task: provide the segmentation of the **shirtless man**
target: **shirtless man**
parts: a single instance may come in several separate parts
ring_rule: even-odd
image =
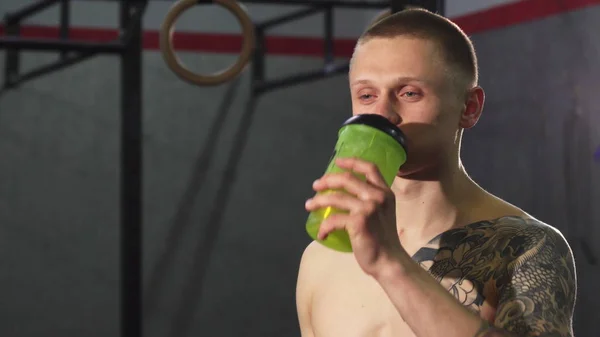
[[[484,91],[478,86],[476,57],[470,40],[458,27],[445,18],[423,10],[412,9],[397,13],[371,26],[358,41],[349,75],[353,114],[374,113],[384,116],[403,130],[407,136],[408,160],[399,172],[391,188],[387,187],[376,168],[369,163],[354,159],[338,160],[339,167],[366,175],[366,183],[348,174],[325,175],[313,184],[315,191],[343,187],[349,194],[335,193],[316,196],[306,202],[307,211],[332,206],[348,210],[349,214],[335,215],[323,222],[319,234],[320,240],[333,230],[348,230],[354,253],[338,253],[314,241],[306,248],[300,263],[297,287],[297,308],[302,337],[469,337],[532,336],[573,337],[572,318],[576,293],[576,277],[573,257],[569,245],[559,231],[535,219],[520,209],[486,192],[469,177],[460,161],[460,144],[463,130],[473,127],[479,119],[484,103]],[[517,183],[508,176],[506,182]]]

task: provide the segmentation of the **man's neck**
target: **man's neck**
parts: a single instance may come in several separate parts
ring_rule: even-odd
[[[470,179],[460,163],[450,170],[443,170],[444,174],[439,175],[434,179],[419,180],[410,178],[397,177],[392,186],[396,199],[396,209],[397,225],[399,234],[407,236],[414,240],[425,240],[430,239],[442,232],[462,224],[467,220],[465,212],[479,202],[484,192]]]

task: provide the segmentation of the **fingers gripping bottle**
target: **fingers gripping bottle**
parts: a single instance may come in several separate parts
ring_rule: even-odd
[[[350,157],[359,158],[375,164],[380,171],[387,185],[391,186],[397,173],[406,160],[405,137],[399,128],[382,116],[374,114],[355,115],[344,122],[338,133],[338,139],[332,156],[325,173],[338,173],[344,171],[335,164],[336,158],[345,158]],[[344,212],[333,207],[326,207],[310,213],[306,224],[307,232],[311,238],[318,241],[325,246],[340,252],[352,252],[352,248],[348,234],[345,230],[337,230],[332,232],[323,240],[318,240],[317,236],[321,222],[331,215]],[[334,190],[326,190],[318,193],[329,193]],[[365,180],[364,176],[356,174],[360,179]]]

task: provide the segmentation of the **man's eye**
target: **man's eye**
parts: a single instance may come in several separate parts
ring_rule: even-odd
[[[369,99],[373,97],[373,95],[369,94],[362,94],[364,95],[360,95],[359,98],[362,99]]]
[[[401,94],[401,96],[407,99],[418,99],[423,95],[419,92],[411,91],[406,91]]]

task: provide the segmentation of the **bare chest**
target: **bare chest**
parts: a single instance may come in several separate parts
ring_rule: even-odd
[[[349,275],[345,278],[338,277],[314,293],[311,317],[315,337],[341,336],[350,337],[382,337],[391,336],[409,337],[413,336],[411,331],[399,315],[386,295],[376,282],[362,275]]]
[[[316,337],[342,336],[349,337],[411,337],[415,335],[399,314],[383,290],[375,280],[364,274],[354,262],[346,260],[328,274],[327,281],[313,293],[311,318],[314,332]],[[485,319],[493,320],[495,311],[494,307],[495,299],[494,292],[489,286],[487,280],[475,279],[464,273],[464,269],[458,268],[454,265],[441,266],[427,261],[421,261],[421,266],[426,270],[433,266],[435,271],[433,275],[440,283],[446,289],[462,304]]]

